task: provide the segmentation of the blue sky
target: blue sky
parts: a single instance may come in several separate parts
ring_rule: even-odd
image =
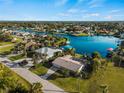
[[[20,20],[29,21],[33,21],[38,20],[43,21],[41,20],[48,21],[110,21],[123,20],[124,22],[124,0],[0,0],[0,20],[17,20],[22,21]]]

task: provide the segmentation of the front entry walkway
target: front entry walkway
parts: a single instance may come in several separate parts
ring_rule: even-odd
[[[54,66],[52,66],[43,77],[42,75],[41,78],[46,79],[53,74],[58,70],[58,68]]]

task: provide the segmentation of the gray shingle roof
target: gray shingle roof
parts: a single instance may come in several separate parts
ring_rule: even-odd
[[[74,60],[62,57],[60,57],[56,59],[53,61],[53,64],[64,68],[75,72],[79,71],[81,68],[82,70],[82,68],[84,65],[77,61],[74,61]]]

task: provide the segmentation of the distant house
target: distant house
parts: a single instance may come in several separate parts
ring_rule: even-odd
[[[44,48],[41,48],[34,51],[40,54],[46,54],[47,55],[46,59],[47,58],[53,57],[55,52],[60,52],[58,51],[62,52],[62,50],[61,49],[57,49],[46,47],[42,47]]]
[[[83,69],[84,65],[77,61],[70,59],[72,58],[63,57],[59,57],[52,62],[54,66],[61,68],[63,68],[76,73],[81,71]]]
[[[70,50],[74,48],[73,47],[69,45],[65,45],[67,46],[63,46],[62,49],[66,50]]]
[[[124,41],[121,41],[121,47],[124,48]]]
[[[120,37],[124,39],[124,34],[123,32],[120,36]]]

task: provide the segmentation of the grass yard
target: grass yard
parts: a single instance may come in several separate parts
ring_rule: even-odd
[[[30,68],[30,72],[31,71],[36,74],[40,76],[46,74],[48,70],[48,68],[43,64],[39,64],[35,65],[35,68]]]
[[[105,74],[101,82],[107,84],[109,87],[109,93],[124,93],[124,73],[123,75],[124,71],[124,68],[122,68],[114,67],[110,64],[106,71],[105,70]]]
[[[0,42],[0,54],[4,54],[9,53],[12,48],[14,48],[14,43],[10,42]],[[22,39],[20,38],[15,38],[17,39],[16,42],[17,43],[22,41]],[[16,36],[11,36],[14,38]]]
[[[124,68],[121,68],[113,67],[111,63],[110,63],[106,70],[102,72],[98,72],[97,75],[91,77],[93,78],[86,80],[79,80],[78,82],[78,79],[73,77],[65,77],[59,73],[57,73],[53,74],[50,78],[49,76],[49,81],[53,83],[67,91],[72,92],[77,92],[79,88],[79,84],[80,86],[80,91],[83,93],[103,93],[101,87],[100,89],[100,85],[104,84],[108,85],[108,90],[109,92],[107,93],[124,93]]]
[[[24,54],[19,54],[21,55],[12,56],[8,58],[12,61],[15,61],[21,59],[25,58],[24,57]]]
[[[13,35],[12,37],[17,39],[16,40],[15,42],[17,43],[22,42],[22,39],[19,37],[17,37]]]
[[[56,44],[58,45],[64,42],[66,42],[66,40],[67,39],[63,38],[62,39],[57,41]]]
[[[0,53],[8,52],[15,46],[13,44],[9,46],[0,47]]]
[[[78,34],[71,34],[74,36],[87,36],[89,35],[85,33],[82,33]]]
[[[74,57],[77,58],[81,58],[84,57],[80,54],[77,54],[77,52]]]
[[[12,77],[16,80],[18,80],[19,83],[23,84],[23,87],[24,85],[26,89],[29,89],[31,86],[31,84],[27,81],[15,73],[14,73]]]
[[[8,45],[9,44],[14,44],[11,42],[0,42],[0,46]]]
[[[5,66],[0,63],[0,69],[1,67],[0,72],[1,79],[2,78],[4,78],[8,80],[7,82],[12,86],[14,86],[18,84],[22,84],[22,86],[23,86],[28,90],[29,90],[31,86],[30,83],[18,75],[10,69],[9,68]],[[3,76],[5,77],[2,77]]]

